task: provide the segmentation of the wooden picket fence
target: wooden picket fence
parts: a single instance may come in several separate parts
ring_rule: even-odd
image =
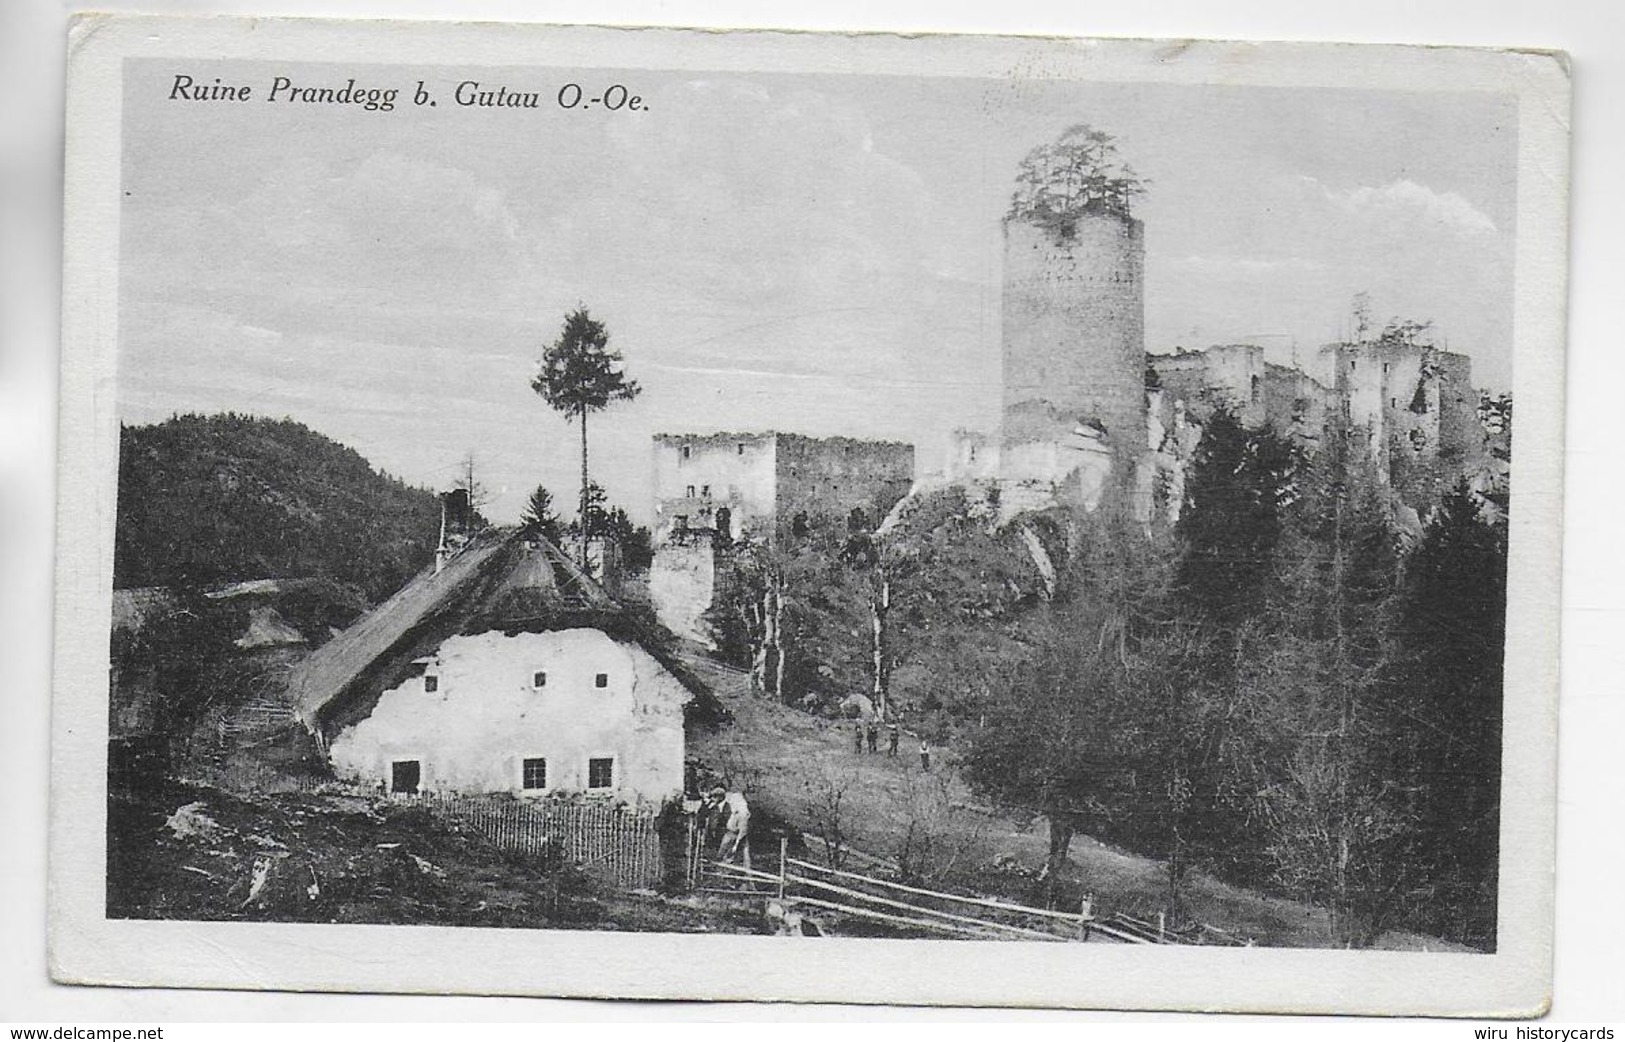
[[[538,856],[557,856],[606,881],[625,888],[655,887],[662,881],[663,867],[658,819],[655,813],[603,804],[552,799],[520,800],[511,798],[428,794],[411,798],[434,813],[473,828],[501,848]]]

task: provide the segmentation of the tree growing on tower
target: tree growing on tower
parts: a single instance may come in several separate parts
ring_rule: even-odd
[[[580,518],[589,514],[589,489],[587,417],[617,401],[631,401],[641,392],[639,384],[625,376],[620,353],[609,348],[607,330],[604,324],[592,318],[583,306],[566,316],[561,336],[545,351],[539,371],[531,382],[532,389],[565,418],[579,422],[581,441],[581,487]],[[582,525],[579,542],[579,558],[584,567],[587,562],[587,531]]]

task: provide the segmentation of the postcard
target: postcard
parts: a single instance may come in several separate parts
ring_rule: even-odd
[[[1569,87],[1566,59],[1550,52],[1345,45],[84,16],[70,37],[49,938],[56,979],[86,985],[1477,1016],[1536,1014],[1550,991]]]

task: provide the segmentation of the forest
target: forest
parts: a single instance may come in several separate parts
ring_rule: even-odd
[[[430,562],[439,532],[440,508],[436,494],[375,471],[360,454],[294,421],[223,413],[211,415],[178,415],[159,424],[121,427],[114,565],[114,587],[197,586],[260,578],[323,577],[356,586],[372,602],[380,601]]]

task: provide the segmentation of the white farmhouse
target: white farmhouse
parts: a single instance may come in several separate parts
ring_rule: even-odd
[[[485,534],[413,581],[301,663],[290,680],[298,715],[323,748],[336,774],[404,793],[431,792],[545,794],[582,793],[634,804],[659,803],[684,791],[684,707],[704,689],[665,651],[648,626],[621,608],[552,544],[512,533]]]

